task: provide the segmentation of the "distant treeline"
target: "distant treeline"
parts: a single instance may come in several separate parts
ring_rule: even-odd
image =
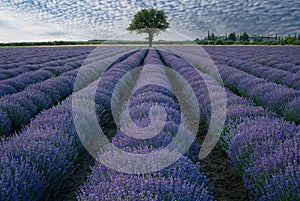
[[[228,35],[222,36],[215,35],[215,34],[208,31],[208,35],[202,39],[196,38],[195,41],[197,44],[204,45],[236,45],[234,44],[241,45],[249,45],[247,44],[254,45],[300,45],[300,35],[294,34],[293,36],[289,35],[286,37],[278,36],[278,33],[274,36],[266,36],[260,35],[262,36],[253,35],[255,36],[250,36],[245,32],[241,34],[237,34],[233,32]]]

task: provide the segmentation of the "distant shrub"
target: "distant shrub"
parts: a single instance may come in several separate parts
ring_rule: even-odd
[[[280,44],[279,41],[275,41],[269,40],[268,41],[264,41],[260,44],[267,45],[279,45]]]
[[[218,40],[214,43],[217,45],[224,45],[224,41],[222,40]]]
[[[230,45],[234,44],[234,41],[228,40],[227,39],[224,43],[226,44],[224,45]]]
[[[296,40],[291,44],[296,45],[300,45],[300,40]]]
[[[200,45],[208,45],[208,41],[204,40],[199,40],[196,42]]]

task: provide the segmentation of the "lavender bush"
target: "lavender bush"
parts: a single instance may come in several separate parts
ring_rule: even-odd
[[[199,172],[199,164],[195,165],[185,158],[182,158],[169,167],[165,169],[155,173],[139,175],[134,175],[122,173],[106,168],[101,164],[96,164],[92,170],[92,174],[88,177],[88,181],[85,185],[81,187],[80,192],[77,198],[79,200],[101,200],[105,201],[116,200],[143,200],[148,201],[153,200],[173,200],[192,201],[213,200],[211,188],[207,179],[204,175]]]
[[[71,109],[64,106],[57,106],[57,107],[42,113],[19,135],[2,140],[0,150],[2,159],[0,164],[1,168],[1,185],[2,189],[0,197],[2,201],[8,198],[12,198],[9,200],[45,200],[51,198],[62,186],[64,180],[71,172],[75,167],[76,162],[78,155],[83,148],[77,136],[75,128],[72,124],[72,118]]]
[[[283,120],[277,118],[259,117],[259,118],[244,120],[235,128],[230,130],[229,134],[225,138],[229,147],[226,150],[232,164],[237,173],[243,177],[246,186],[256,200],[295,200],[299,195],[299,191],[297,181],[299,181],[299,159],[300,155],[298,150],[299,146],[299,134],[296,133],[296,126]]]
[[[283,115],[288,119],[295,122],[295,123],[300,124],[300,96],[289,101],[286,105],[283,111]]]

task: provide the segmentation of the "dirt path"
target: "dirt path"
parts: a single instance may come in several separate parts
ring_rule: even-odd
[[[214,188],[214,195],[216,201],[250,201],[247,190],[243,187],[243,183],[242,179],[237,176],[233,171],[224,152],[222,151],[216,146],[210,154],[204,159],[200,161],[200,171],[204,173],[208,177],[209,181],[213,184]],[[204,137],[203,133],[207,133],[203,130],[205,129],[200,129],[199,134],[198,132],[199,141],[202,142]]]
[[[91,174],[91,167],[95,165],[95,160],[88,152],[88,151],[83,152],[79,157],[79,163],[76,169],[72,175],[71,176],[65,183],[66,183],[66,187],[53,199],[51,200],[56,201],[76,201],[76,193],[82,184],[83,185],[85,181],[86,183],[87,177],[87,176]],[[114,136],[116,132],[116,128],[112,121],[110,122],[105,125],[103,129],[104,133],[106,133],[108,138],[111,140],[112,136]]]
[[[214,186],[214,195],[216,201],[250,201],[247,190],[243,186],[243,182],[232,170],[229,163],[227,161],[225,154],[216,147],[210,154],[209,156],[204,159],[200,161],[201,166],[200,169],[209,179]]]
[[[76,201],[76,192],[82,184],[86,181],[87,177],[91,172],[91,171],[90,167],[93,166],[95,161],[93,157],[86,151],[80,156],[80,161],[75,171],[71,177],[66,182],[66,186],[63,191],[62,191],[53,199],[51,200],[56,201]]]

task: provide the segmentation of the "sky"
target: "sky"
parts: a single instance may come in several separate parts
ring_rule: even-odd
[[[273,35],[277,34],[283,36],[296,33],[300,34],[300,1],[296,0],[197,0],[165,0],[163,1],[153,0],[56,0],[0,0],[0,42],[42,41],[65,40],[87,40],[96,39],[109,40],[113,39],[124,40],[146,39],[144,35],[138,36],[126,30],[135,13],[144,8],[153,8],[163,10],[166,12],[170,26],[168,30],[160,35],[157,39],[162,40],[187,40],[204,37],[208,30],[218,35],[224,35],[233,32],[239,33],[246,32],[252,35]]]

